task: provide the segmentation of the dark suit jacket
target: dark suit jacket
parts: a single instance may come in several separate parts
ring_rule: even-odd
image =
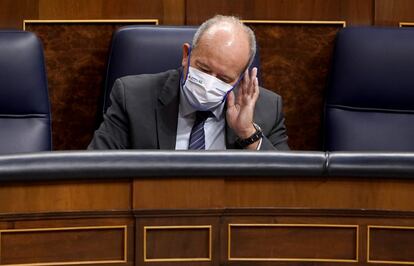
[[[156,74],[148,74],[122,77],[115,82],[110,98],[112,103],[104,116],[104,120],[94,135],[87,149],[175,149],[180,94],[180,70],[171,70]],[[289,149],[282,111],[281,96],[260,87],[260,95],[255,108],[254,120],[262,129],[265,136],[262,141],[261,150],[277,149],[284,150]],[[237,148],[235,141],[237,137],[231,129],[226,127],[226,145],[227,149]]]

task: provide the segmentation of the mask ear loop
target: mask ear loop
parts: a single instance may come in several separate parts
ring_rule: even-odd
[[[241,74],[236,82],[229,91],[228,90],[223,98],[222,103],[227,99],[229,93],[235,89],[239,84],[243,77],[243,73],[242,76]],[[244,71],[243,72],[244,74]]]
[[[237,81],[233,86],[228,92],[227,91],[224,97],[223,96],[222,104],[225,101],[228,96],[228,94],[236,88],[239,84],[242,79],[243,79],[245,71],[249,69],[251,66],[253,62],[251,62],[242,73],[239,77]]]

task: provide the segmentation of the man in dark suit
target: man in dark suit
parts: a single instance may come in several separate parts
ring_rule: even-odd
[[[88,149],[209,149],[213,150],[241,148],[255,150],[289,150],[280,96],[259,86],[257,78],[257,69],[248,70],[256,51],[256,44],[254,33],[236,18],[224,16],[216,16],[202,24],[196,32],[191,46],[187,43],[183,45],[182,68],[161,73],[122,77],[116,81],[111,93],[111,105],[104,116],[104,120],[96,132]]]

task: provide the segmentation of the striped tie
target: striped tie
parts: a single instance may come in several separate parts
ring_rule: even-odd
[[[213,115],[210,111],[197,111],[196,114],[196,119],[192,128],[191,135],[190,134],[189,149],[192,150],[205,150],[205,139],[204,124],[207,118]]]

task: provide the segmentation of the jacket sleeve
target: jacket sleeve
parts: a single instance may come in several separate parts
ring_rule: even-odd
[[[282,108],[282,101],[281,97],[277,94],[276,101],[276,118],[270,132],[263,137],[261,145],[260,150],[290,150],[287,142],[288,138],[286,131],[284,114]]]
[[[129,136],[128,117],[126,112],[125,89],[121,79],[117,79],[115,82],[110,94],[111,106],[107,110],[103,117],[103,121],[100,126],[95,132],[92,140],[88,147],[89,150],[101,149],[99,150],[108,149],[127,149],[129,146]]]

